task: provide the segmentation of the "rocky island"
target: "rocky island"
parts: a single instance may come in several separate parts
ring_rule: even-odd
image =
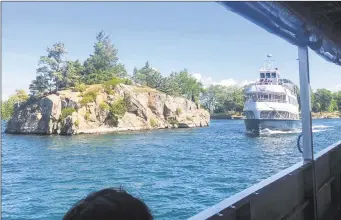
[[[209,113],[197,104],[181,97],[173,97],[157,90],[145,86],[133,85],[127,85],[120,83],[113,88],[109,88],[101,84],[88,86],[84,91],[65,90],[36,99],[30,99],[23,103],[16,104],[12,118],[7,122],[6,133],[25,134],[51,134],[70,135],[86,133],[102,133],[133,130],[155,129],[168,128],[178,128],[201,127],[209,125],[210,117]]]

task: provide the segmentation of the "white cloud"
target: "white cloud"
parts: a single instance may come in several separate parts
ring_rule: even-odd
[[[327,88],[328,89],[333,92],[336,92],[341,91],[341,84],[338,84],[335,86]],[[316,89],[313,90],[316,91]]]
[[[159,72],[159,70],[155,68],[153,68],[151,69],[157,72]]]
[[[210,77],[205,77],[203,76],[199,73],[193,73],[192,75],[198,80],[202,82],[205,88],[206,87],[210,85],[215,85],[232,86],[236,85],[241,86],[243,86],[249,83],[251,83],[254,81],[246,81],[248,80],[241,81],[239,82],[233,79],[234,78],[224,79],[219,81],[215,81]]]
[[[230,78],[231,79],[225,79],[220,81],[216,83],[212,83],[214,84],[226,86],[232,86],[237,85],[237,83],[234,79]]]
[[[197,73],[193,73],[192,76],[198,80],[201,81],[202,76],[200,75],[202,74]]]
[[[255,81],[251,81],[245,80],[243,82],[242,80],[239,84],[240,86],[244,86],[251,83],[255,83]]]

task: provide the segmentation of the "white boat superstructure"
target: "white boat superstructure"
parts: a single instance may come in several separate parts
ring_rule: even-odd
[[[272,60],[270,60],[271,55],[268,55],[268,59],[264,66],[259,71],[259,79],[254,83],[249,85],[245,90],[245,96],[246,100],[244,106],[244,113],[246,117],[245,121],[246,129],[249,130],[253,130],[257,131],[264,128],[287,129],[294,128],[296,123],[299,119],[299,107],[297,97],[297,86],[288,79],[281,79],[279,70],[276,68],[272,68]]]

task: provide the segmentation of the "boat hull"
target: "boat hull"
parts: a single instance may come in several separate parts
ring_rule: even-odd
[[[297,128],[300,124],[300,120],[280,119],[244,119],[244,123],[247,131],[249,131],[255,133],[259,133],[261,129],[280,130],[292,130]]]

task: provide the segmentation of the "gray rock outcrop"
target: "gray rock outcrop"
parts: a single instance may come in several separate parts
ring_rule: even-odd
[[[85,103],[81,101],[85,92],[83,94],[79,92],[74,92],[70,90],[59,91],[58,94],[52,94],[37,100],[30,100],[15,107],[15,111],[12,117],[8,122],[6,128],[6,133],[33,134],[54,134],[69,135],[85,133],[98,133],[149,129],[203,127],[209,125],[210,115],[206,110],[202,109],[195,103],[180,97],[173,97],[153,89],[147,87],[120,84],[108,95],[104,88],[97,86],[96,95],[92,102]],[[125,109],[124,114],[118,115],[114,108],[118,108],[116,104],[120,99],[123,104]],[[94,89],[90,86],[87,91]]]

